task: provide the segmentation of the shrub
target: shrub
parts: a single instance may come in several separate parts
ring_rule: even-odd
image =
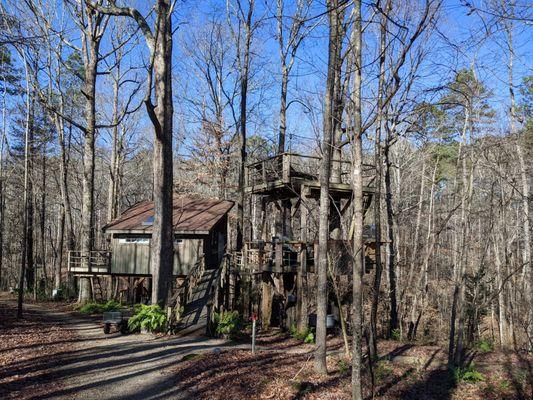
[[[473,363],[464,368],[458,368],[454,369],[454,377],[457,383],[458,382],[464,381],[462,382],[476,383],[484,380],[485,378],[483,374],[475,369],[475,365]]]
[[[236,334],[239,330],[241,325],[241,320],[238,311],[229,311],[231,312],[219,313],[215,313],[214,316],[217,334],[228,335]]]
[[[340,358],[337,363],[339,368],[339,371],[342,375],[343,374],[347,373],[350,369],[351,368],[350,364],[346,359],[342,358]]]
[[[147,305],[141,304],[140,307],[136,307],[135,313],[128,321],[128,327],[131,332],[139,331],[142,327],[151,332],[159,332],[165,329],[167,324],[167,316],[159,305]]]
[[[121,304],[114,300],[110,300],[105,303],[99,303],[89,302],[75,308],[77,311],[83,314],[97,314],[109,311],[119,310],[123,308]]]
[[[290,333],[292,337],[298,340],[304,341],[304,343],[315,343],[315,336],[313,330],[310,328],[305,329],[307,330],[302,331],[298,331],[296,327],[297,326],[292,325],[290,329]]]
[[[476,347],[481,351],[485,353],[490,352],[493,350],[493,346],[492,345],[489,341],[481,340],[476,343]]]
[[[377,379],[381,379],[386,377],[392,374],[394,370],[393,369],[391,362],[386,360],[383,360],[376,363],[374,369],[375,367],[374,373]]]
[[[393,329],[391,333],[391,338],[396,341],[402,340],[401,339],[401,333],[400,329]]]
[[[507,380],[502,380],[499,385],[500,388],[504,390],[506,390],[510,388],[510,382]]]

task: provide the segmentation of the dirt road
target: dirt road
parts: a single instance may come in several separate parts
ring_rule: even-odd
[[[178,390],[174,376],[167,372],[168,368],[180,362],[184,355],[208,351],[224,344],[223,340],[188,337],[168,337],[158,338],[151,335],[122,335],[115,333],[105,335],[98,321],[75,316],[69,313],[47,310],[45,305],[25,305],[34,313],[43,313],[48,321],[60,325],[66,325],[76,333],[77,338],[71,342],[67,348],[58,355],[60,362],[40,376],[41,381],[53,380],[58,383],[45,395],[24,393],[24,398],[69,399],[81,399],[85,400],[102,399],[182,399],[188,397],[182,390]],[[38,364],[44,362],[37,353],[33,360]]]

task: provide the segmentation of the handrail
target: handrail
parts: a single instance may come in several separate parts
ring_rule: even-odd
[[[251,168],[262,163],[286,156],[290,156],[297,157],[305,159],[310,159],[321,160],[322,156],[309,155],[305,155],[297,153],[287,152],[279,153],[246,165],[247,168]],[[332,159],[331,162],[339,162],[349,164],[353,162],[350,160],[342,160],[344,159],[338,160]],[[374,169],[376,168],[373,164],[369,164],[363,163],[363,167],[368,167]]]
[[[191,296],[193,290],[202,276],[205,270],[205,257],[202,255],[195,265],[190,269],[188,274],[172,296],[169,302],[168,307],[169,326],[171,326],[173,320],[176,322],[180,319],[180,310],[181,306],[187,303],[187,299]],[[172,319],[174,315],[175,319]]]
[[[87,252],[78,250],[68,250],[68,266],[67,268],[69,272],[79,272],[81,273],[86,272],[91,273],[94,268],[99,270],[94,272],[102,272],[101,269],[109,270],[110,267],[111,251],[107,250],[92,250]]]

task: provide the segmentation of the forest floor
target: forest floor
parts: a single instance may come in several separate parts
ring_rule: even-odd
[[[328,357],[328,376],[320,376],[314,373],[313,354],[310,348],[309,352],[297,353],[266,350],[253,355],[249,351],[241,350],[224,351],[220,354],[205,354],[176,366],[174,370],[175,378],[181,388],[188,391],[190,398],[199,399],[340,399],[351,399],[350,384],[351,375],[350,362],[341,352]],[[441,348],[389,341],[380,343],[380,354],[384,355],[375,368],[375,398],[384,399],[434,400],[503,399],[533,399],[533,357],[525,359],[513,354],[505,354],[493,352],[470,354],[476,371],[482,374],[481,382],[458,381],[446,367],[446,355]],[[367,399],[371,398],[370,374],[364,372],[364,394]]]
[[[328,363],[329,375],[324,378],[313,373],[313,346],[275,331],[259,335],[257,355],[250,354],[248,343],[228,343],[221,340],[185,337],[159,337],[151,335],[103,335],[100,320],[70,313],[70,305],[58,303],[26,304],[24,318],[18,321],[14,318],[16,307],[12,296],[0,293],[0,398],[5,399],[233,399],[350,399],[350,363],[344,356],[341,338],[330,340]],[[470,356],[483,380],[476,383],[457,381],[445,367],[446,356],[440,347],[388,341],[380,343],[380,352],[383,356],[375,368],[375,398],[388,399],[533,399],[533,357],[525,358],[515,354],[473,352]],[[365,373],[365,393],[370,398],[369,374]]]

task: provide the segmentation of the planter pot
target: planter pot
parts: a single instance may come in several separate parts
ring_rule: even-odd
[[[334,328],[336,323],[336,319],[335,315],[329,313],[326,317],[326,328],[329,329]],[[308,323],[310,327],[315,327],[316,329],[317,318],[316,314],[310,314],[309,316]]]
[[[149,329],[145,327],[141,327],[141,331],[140,329],[141,334],[148,334],[150,333]]]

